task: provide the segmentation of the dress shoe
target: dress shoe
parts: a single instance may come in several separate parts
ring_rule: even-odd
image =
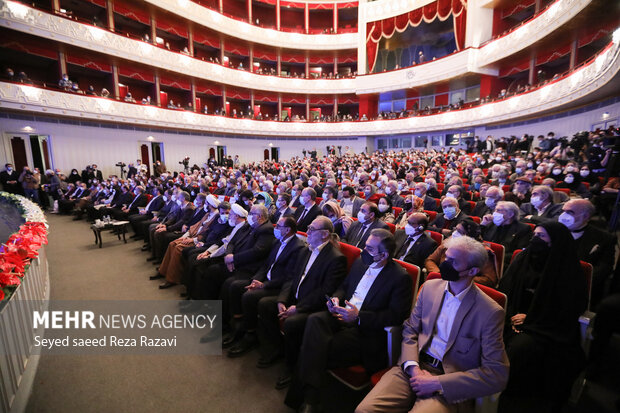
[[[182,292],[181,294],[180,292],[180,297],[184,298],[188,298],[189,296],[190,295],[186,292]]]
[[[164,276],[159,273],[156,273],[158,274],[149,277],[150,280],[154,280],[162,278],[164,278]]]
[[[200,343],[206,343],[211,342],[217,340],[221,338],[221,334],[217,329],[213,329],[200,338]]]
[[[277,390],[283,389],[289,386],[292,380],[292,375],[288,372],[286,372],[278,377],[275,387]]]
[[[150,250],[150,246],[148,245],[144,245],[143,247],[142,245],[141,251],[148,251]]]
[[[157,257],[152,257],[154,256],[147,258],[146,261],[149,262],[156,261],[157,259]]]
[[[231,347],[227,354],[231,358],[235,358],[243,355],[257,347],[259,343],[255,336],[246,334],[243,339],[241,339],[238,343]]]
[[[261,356],[258,361],[257,364],[257,368],[261,368],[262,369],[270,367],[275,364],[276,364],[279,359],[283,357],[284,356],[280,353],[276,353],[276,354],[265,357]]]
[[[305,403],[299,408],[298,412],[301,413],[320,413],[321,409],[319,405],[317,404],[311,404]]]
[[[163,283],[159,285],[159,289],[166,289],[176,285],[176,283],[174,283],[166,281],[166,282]]]
[[[152,264],[155,265],[160,265],[162,262],[162,260],[158,260],[160,259],[153,261]]]

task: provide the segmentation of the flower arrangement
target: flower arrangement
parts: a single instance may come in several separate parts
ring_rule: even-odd
[[[8,300],[24,277],[32,259],[38,257],[38,251],[43,244],[47,244],[47,236],[48,226],[43,212],[35,203],[24,197],[0,191],[0,197],[12,203],[18,210],[26,222],[20,226],[19,231],[11,235],[5,244],[0,247],[0,301]]]

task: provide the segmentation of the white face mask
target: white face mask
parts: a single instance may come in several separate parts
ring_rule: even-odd
[[[412,236],[416,234],[418,231],[422,231],[423,229],[423,227],[421,225],[417,227],[417,228],[408,223],[407,223],[405,227],[405,232],[408,236]]]
[[[541,197],[537,196],[533,196],[530,201],[532,205],[536,208],[538,208],[541,206],[542,202],[542,201]]]
[[[583,177],[587,177],[589,175],[590,171],[588,170],[582,170],[581,169],[580,174]]]
[[[452,232],[451,237],[452,238],[458,238],[464,236],[461,233],[455,230],[455,231]]]
[[[504,221],[504,217],[502,213],[496,212],[494,212],[493,215],[493,222],[496,226],[500,226]]]
[[[452,193],[448,192],[447,194],[446,192],[446,197],[452,198],[456,198],[456,196]]]
[[[177,200],[176,202],[178,206],[182,206],[182,200]]]
[[[357,215],[358,221],[363,224],[366,222],[366,218],[365,214],[361,211],[359,211]]]
[[[561,173],[561,169],[553,169],[552,172],[555,175],[559,175]]]
[[[487,197],[485,200],[485,205],[490,208],[494,208],[495,206],[495,199]]]
[[[574,182],[574,177],[571,175],[566,175],[564,179],[564,182],[570,184]]]
[[[255,217],[251,215],[249,215],[247,219],[247,221],[250,226],[254,226],[257,222]]]
[[[385,212],[389,209],[389,205],[385,204],[380,204],[379,203],[378,208],[380,212]]]
[[[575,218],[571,215],[566,212],[564,212],[558,217],[558,221],[564,225],[570,230],[574,229],[575,223]]]
[[[219,218],[221,223],[225,223],[228,222],[228,214],[220,214],[220,218]]]

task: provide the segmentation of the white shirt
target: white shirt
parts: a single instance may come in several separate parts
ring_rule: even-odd
[[[157,199],[161,197],[161,195],[156,195],[158,196],[153,197],[150,202],[149,202],[145,208],[145,210],[149,210],[148,209],[153,202]]]
[[[305,279],[308,272],[312,266],[317,257],[321,251],[327,244],[330,241],[328,240],[314,249],[313,249],[310,257],[307,263],[298,286],[295,294],[295,298],[298,298],[299,290],[301,285]]]
[[[470,285],[456,296],[452,294],[449,289],[449,283],[446,284],[442,305],[438,316],[431,341],[426,352],[437,359],[442,360],[445,354],[447,342],[451,332],[454,320],[463,299],[473,284]]]
[[[375,267],[373,263],[373,265],[369,266],[367,270],[360,280],[349,302],[354,305],[360,310],[361,310],[364,301],[369,291],[376,279],[379,273],[383,270],[384,266],[379,267]]]
[[[350,217],[352,216],[353,206],[353,201],[349,198],[347,199],[343,199],[342,203],[342,207],[344,214]]]
[[[401,256],[401,257],[397,259],[403,260],[405,256],[406,257],[410,250],[420,237],[423,233],[419,233],[421,234],[415,235],[412,237],[407,237],[412,239],[411,240],[407,249]]]
[[[541,216],[544,212],[551,204],[551,202],[549,202],[540,209],[536,208],[538,216]]]
[[[281,246],[280,246],[275,258],[274,261],[269,269],[267,275],[266,273],[266,278],[271,281],[271,270],[273,266],[277,261],[281,253],[291,239],[297,235],[292,235],[287,238],[281,242]]]
[[[207,249],[211,252],[211,257],[215,257],[223,255],[226,251],[227,246],[230,241],[234,236],[239,229],[246,223],[246,221],[242,221],[234,227],[229,235],[223,239],[223,244],[219,248],[216,243]]]

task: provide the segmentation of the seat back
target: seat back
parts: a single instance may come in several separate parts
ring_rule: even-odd
[[[395,231],[396,230],[396,226],[394,224],[390,223],[386,223],[386,224],[393,235]]]
[[[554,188],[554,191],[560,192],[564,192],[566,195],[570,196],[570,189],[568,188],[556,188],[558,187]]]
[[[307,237],[308,237],[306,232],[298,231],[297,232],[297,237],[302,240],[302,241],[307,242]]]
[[[437,189],[440,193],[443,192],[445,185],[445,184],[441,182],[437,182],[436,185],[437,185]]]
[[[370,202],[377,203],[380,198],[384,196],[384,194],[376,193],[369,197],[367,201]]]
[[[318,206],[323,200],[323,198],[321,197],[316,197],[315,201]]]
[[[428,215],[429,219],[429,222],[433,221],[436,217],[437,216],[437,212],[435,211],[424,210],[424,213]]]
[[[481,219],[480,217],[471,215],[472,216],[469,216],[475,223],[480,224],[481,224]]]
[[[349,272],[354,262],[361,254],[361,249],[351,245],[339,241],[340,249],[341,253],[346,257],[347,261],[347,273]]]
[[[402,208],[398,207],[393,207],[392,210],[393,208],[393,213],[395,217],[398,217],[402,212]]]
[[[426,231],[426,233],[440,246],[443,241],[443,236],[441,233],[429,230]]]
[[[467,201],[470,207],[470,211],[473,211],[474,210],[476,206],[476,202],[472,201]]]
[[[477,283],[476,282],[476,286],[481,290],[488,296],[491,298],[499,305],[504,309],[506,309],[507,300],[507,296],[501,292],[490,287]],[[427,275],[426,280],[437,279],[441,279],[440,273],[436,272],[432,272]]]
[[[498,279],[500,279],[503,273],[503,267],[505,255],[505,248],[503,245],[487,241],[485,240],[484,245],[488,246],[493,252],[495,255],[496,264]]]
[[[412,304],[412,308],[415,303],[418,287],[419,289],[419,284],[421,271],[419,267],[413,264],[405,262],[400,260],[394,259],[394,261],[403,267],[407,272],[410,276],[412,280],[412,298],[413,296]]]

